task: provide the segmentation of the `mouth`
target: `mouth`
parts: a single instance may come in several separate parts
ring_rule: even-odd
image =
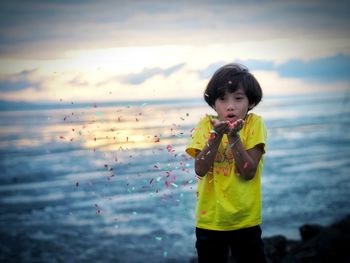
[[[227,120],[231,123],[235,122],[238,118],[236,118],[238,117],[233,114],[228,114],[226,117]]]

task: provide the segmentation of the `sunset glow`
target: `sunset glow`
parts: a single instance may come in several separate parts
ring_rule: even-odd
[[[266,95],[336,91],[345,91],[349,88],[350,36],[345,26],[349,22],[350,17],[342,12],[348,7],[346,1],[334,5],[325,1],[271,3],[257,5],[219,1],[215,3],[206,2],[199,6],[189,1],[186,6],[181,2],[167,5],[160,1],[153,1],[148,4],[108,1],[79,3],[71,2],[59,3],[35,1],[30,3],[1,3],[2,23],[0,28],[3,37],[0,43],[0,96],[2,101],[53,102],[65,101],[86,102],[176,99],[199,98],[211,74],[221,65],[232,62],[239,62],[247,65],[260,81]],[[14,17],[7,15],[8,10],[18,11]],[[313,10],[307,16],[300,10]],[[31,34],[27,34],[30,27],[37,29]]]

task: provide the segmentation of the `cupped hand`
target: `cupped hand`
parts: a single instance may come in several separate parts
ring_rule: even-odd
[[[231,123],[230,121],[229,124],[229,129],[228,136],[236,137],[238,132],[242,129],[244,124],[244,120],[240,119],[239,119]]]
[[[239,119],[233,122],[227,121],[221,121],[216,119],[212,119],[211,124],[212,122],[213,128],[217,133],[225,134],[229,134],[227,135],[235,137],[237,134],[242,128],[244,124],[244,121],[241,119]]]
[[[217,133],[222,134],[227,134],[229,131],[229,122],[227,121],[221,121],[217,119],[212,119],[211,122],[213,126],[213,128]]]

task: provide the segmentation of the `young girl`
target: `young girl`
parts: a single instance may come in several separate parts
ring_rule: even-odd
[[[199,178],[198,187],[196,234],[197,239],[196,244],[199,263],[210,262],[217,263],[226,262],[229,251],[236,262],[266,262],[261,234],[261,174],[263,166],[267,135],[265,126],[261,117],[253,113],[247,113],[261,101],[262,95],[261,87],[253,75],[241,64],[227,64],[216,71],[207,85],[204,95],[205,102],[216,111],[217,116],[204,116],[194,130],[191,139],[186,151],[189,155],[195,158],[195,171]]]

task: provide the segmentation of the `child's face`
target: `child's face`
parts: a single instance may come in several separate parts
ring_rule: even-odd
[[[226,91],[225,95],[216,99],[214,106],[215,111],[217,112],[218,116],[221,121],[228,121],[233,122],[239,119],[244,119],[248,111],[249,103],[249,101],[243,89],[244,88],[238,88],[234,93],[230,93]]]

